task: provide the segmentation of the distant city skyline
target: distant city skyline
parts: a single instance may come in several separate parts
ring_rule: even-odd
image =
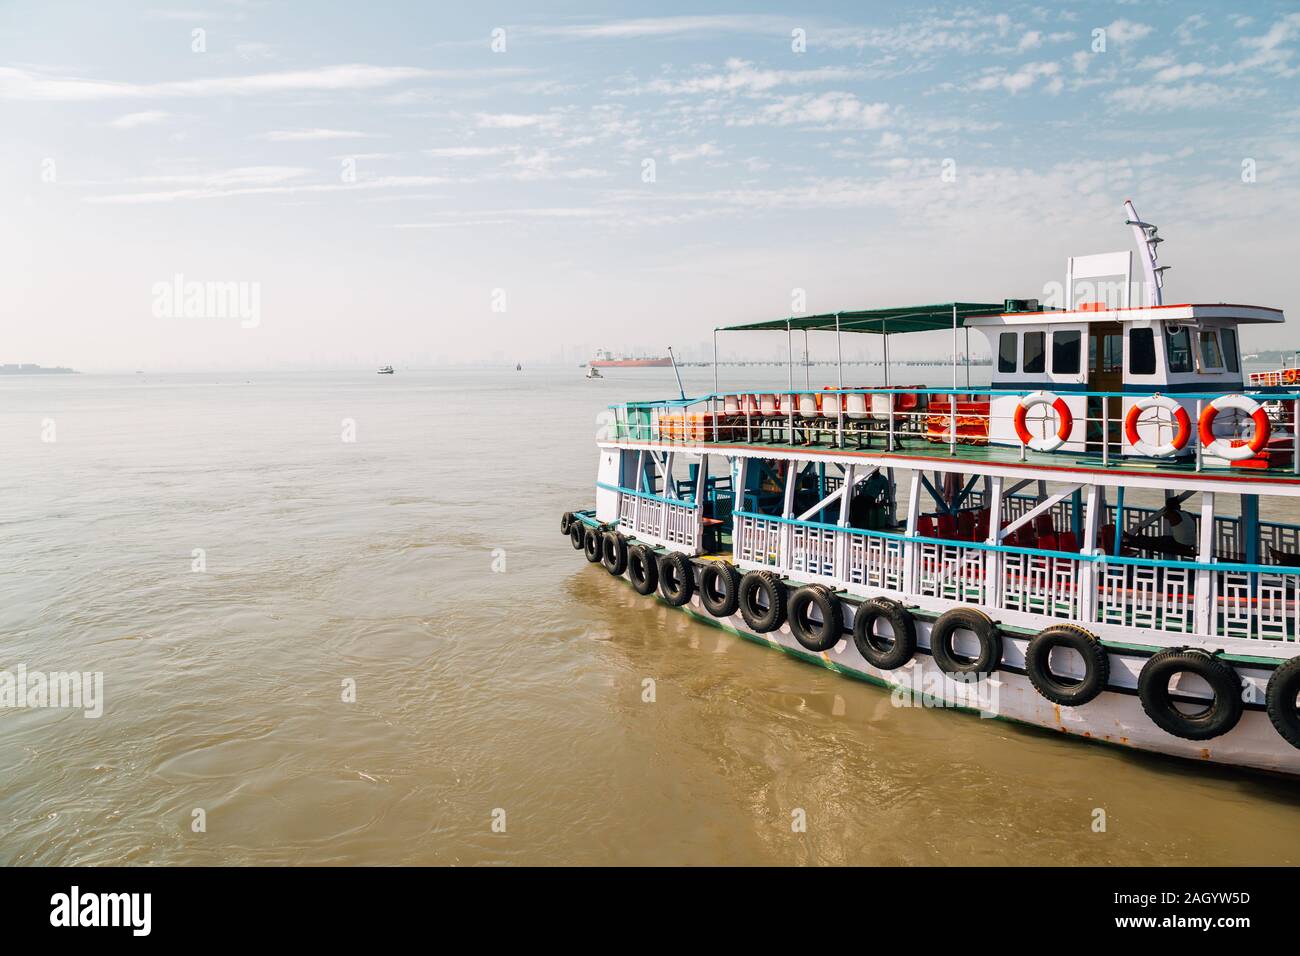
[[[314,368],[500,361],[576,363],[599,347],[706,358],[713,327],[798,313],[939,301],[1035,297],[1063,279],[1066,256],[1131,248],[1122,200],[1161,226],[1169,301],[1230,301],[1298,309],[1292,265],[1300,251],[1300,12],[1268,0],[1230,11],[1215,3],[967,4],[958,11],[907,3],[719,6],[614,4],[555,16],[518,2],[491,7],[205,0],[182,8],[92,2],[50,5],[21,0],[0,8],[0,171],[6,183],[0,239],[0,362],[71,366],[81,370]],[[722,359],[785,355],[785,342],[769,335],[723,338]],[[952,340],[937,332],[890,342],[898,359],[948,353]],[[1287,329],[1242,333],[1247,351],[1300,343]],[[878,356],[879,342],[846,336],[846,357]],[[813,357],[833,358],[833,338],[814,336]]]

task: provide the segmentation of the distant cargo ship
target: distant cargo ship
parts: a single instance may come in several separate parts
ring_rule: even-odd
[[[598,351],[588,364],[590,368],[634,367],[671,367],[672,362],[669,357],[624,357],[603,349]]]
[[[0,364],[0,375],[54,374],[74,374],[75,370],[64,367],[43,367],[39,365],[27,363],[15,364]]]

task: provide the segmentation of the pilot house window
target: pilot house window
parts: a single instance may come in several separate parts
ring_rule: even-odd
[[[1222,369],[1223,363],[1216,332],[1212,330],[1202,330],[1199,335],[1202,369]]]
[[[1052,374],[1078,374],[1080,366],[1081,336],[1079,331],[1054,331],[1052,337]]]
[[[1220,333],[1223,353],[1227,368],[1231,372],[1236,373],[1240,371],[1237,339],[1235,330],[1224,328]]]
[[[1004,332],[999,335],[998,368],[999,373],[1012,373],[1016,372],[1017,348],[1017,332]]]
[[[1193,371],[1193,362],[1190,333],[1186,327],[1169,328],[1166,339],[1170,373],[1183,373]]]
[[[1024,333],[1024,342],[1023,371],[1027,373],[1043,373],[1045,369],[1045,333],[1041,331]]]
[[[1129,333],[1129,373],[1136,375],[1150,375],[1156,372],[1156,357],[1154,339],[1154,331],[1150,328],[1130,328]]]

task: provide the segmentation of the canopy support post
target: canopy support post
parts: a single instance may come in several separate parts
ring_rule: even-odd
[[[836,312],[836,344],[837,366],[837,388],[840,392],[837,396],[837,447],[843,447],[843,418],[845,397],[843,393],[844,385],[842,371],[842,341],[840,325],[840,314]],[[1297,456],[1297,462],[1300,462],[1300,456]],[[1300,422],[1300,417],[1295,421]]]
[[[789,402],[788,412],[789,432],[789,443],[794,446],[795,440],[794,423],[795,419],[794,408],[793,369],[793,347],[791,322],[787,318],[787,337],[788,383],[789,393],[787,397]]]
[[[714,380],[712,408],[713,414],[713,442],[717,442],[719,437],[718,422],[718,403],[719,381],[718,354],[718,331],[716,327],[713,331],[713,376]]]
[[[804,328],[804,354],[805,376],[805,385],[806,389],[810,389],[810,374],[808,329]]]
[[[957,430],[957,398],[956,391],[958,387],[958,339],[957,306],[955,302],[952,307],[952,386],[953,392],[950,397],[950,455],[956,456]]]

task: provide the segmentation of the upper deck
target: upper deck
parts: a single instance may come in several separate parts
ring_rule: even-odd
[[[1300,437],[1294,425],[1300,413],[1300,389],[1258,388],[1179,393],[1173,398],[1152,393],[1075,391],[1044,395],[1043,389],[893,387],[712,393],[697,398],[623,403],[612,406],[613,420],[601,442],[627,448],[668,447],[772,458],[825,459],[968,473],[1070,478],[1101,484],[1192,489],[1218,487],[1236,492],[1300,496]],[[1200,428],[1215,402],[1232,395],[1258,406],[1258,415],[1245,415],[1239,407],[1213,414],[1209,432]],[[1259,450],[1246,455],[1261,428],[1260,417],[1268,421]],[[1026,444],[1016,430],[1017,418],[1031,440]],[[1167,404],[1138,407],[1160,396]],[[1042,403],[1022,412],[1028,399]],[[1222,454],[1244,455],[1234,461]]]

